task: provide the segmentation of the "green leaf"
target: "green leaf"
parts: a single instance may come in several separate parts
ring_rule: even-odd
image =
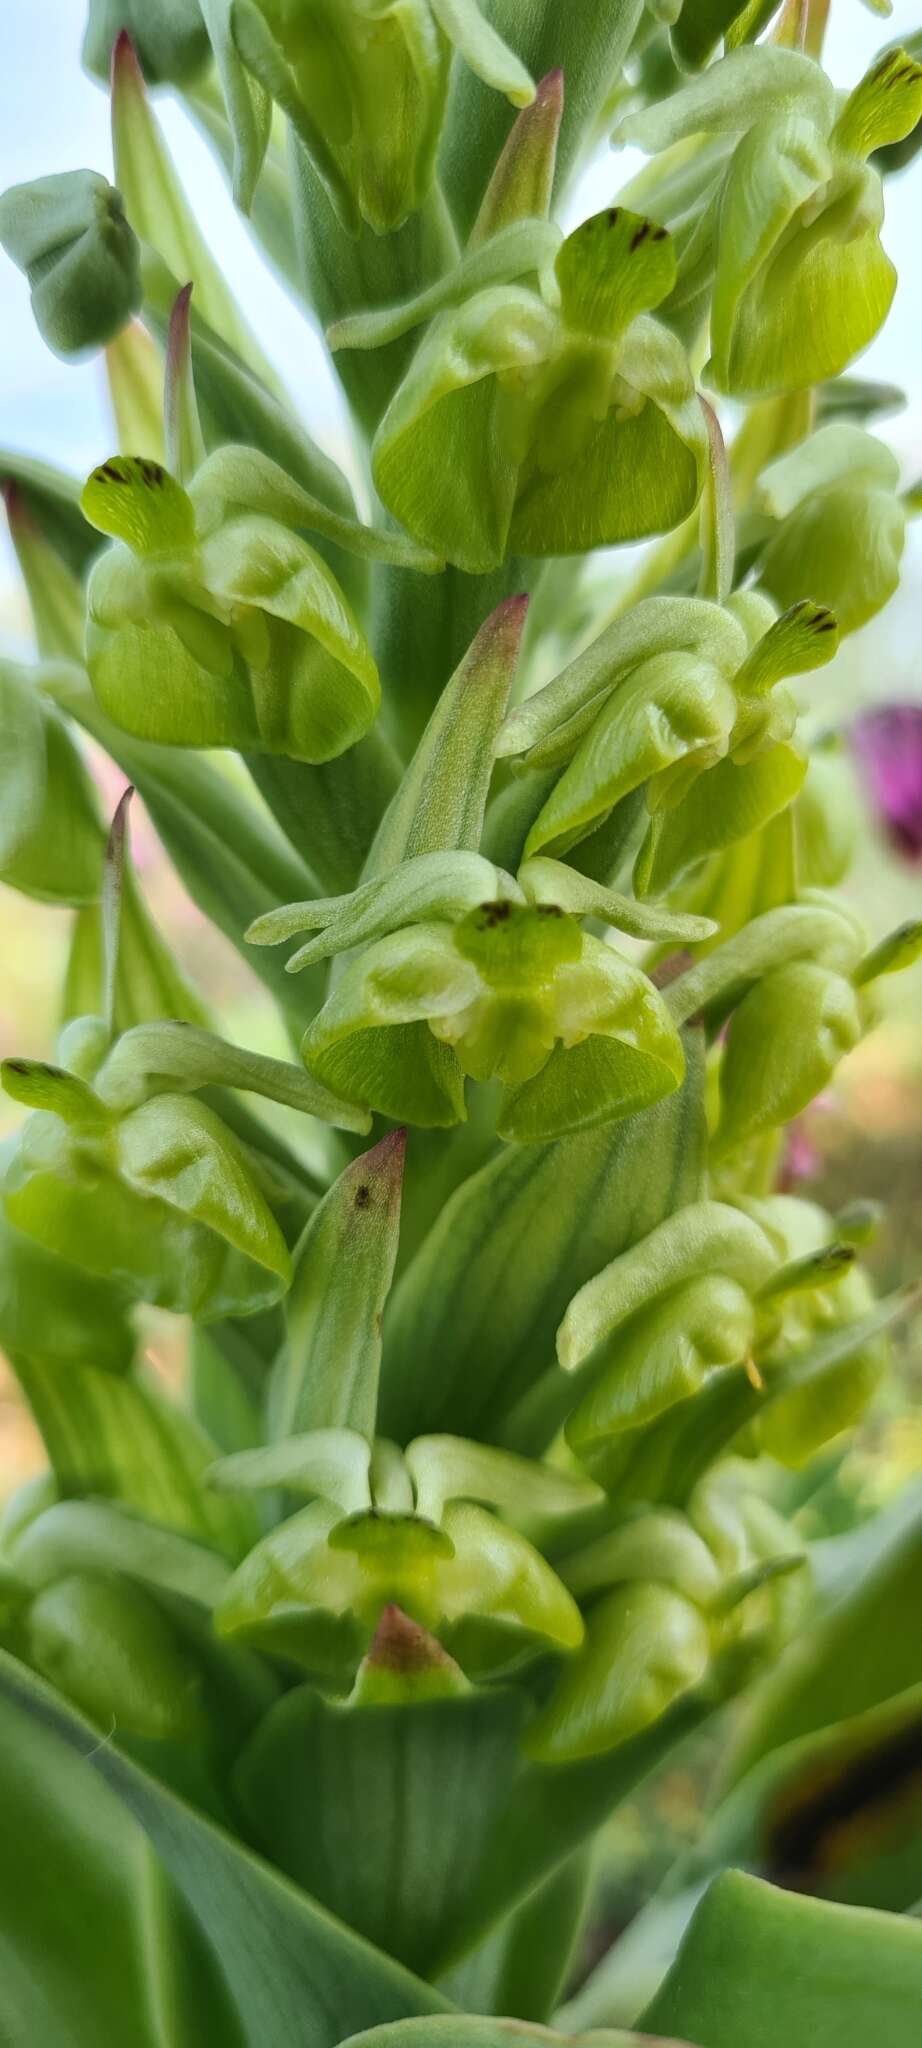
[[[516,669],[528,605],[526,596],[507,599],[486,618],[455,672],[444,687],[397,792],[381,823],[366,864],[365,879],[377,876],[418,855],[446,850],[476,852],[479,847],[497,740]]]
[[[433,14],[455,49],[474,74],[484,84],[505,95],[515,106],[522,107],[534,101],[535,89],[527,69],[484,16],[476,0],[431,0]]]
[[[678,1204],[697,1195],[702,1143],[700,1076],[691,1056],[684,1086],[662,1104],[622,1124],[554,1143],[544,1149],[517,1149],[500,1154],[453,1193],[395,1290],[386,1321],[380,1426],[403,1441],[421,1431],[447,1430],[475,1436],[512,1408],[553,1361],[555,1332],[571,1295],[621,1249],[640,1238]],[[540,1436],[535,1444],[510,1438],[510,1448],[541,1451],[548,1439]],[[438,1369],[420,1373],[419,1357],[438,1361]]]
[[[641,2018],[643,2026],[682,2030],[707,2048],[775,2048],[861,2048],[876,2034],[891,2048],[913,2048],[922,1988],[922,1930],[909,1919],[834,1905],[780,1891],[740,1872],[728,1872],[715,1881],[698,1907],[668,1977]]]
[[[349,1166],[317,1207],[295,1252],[293,1278],[286,1309],[286,1344],[274,1377],[270,1401],[273,1435],[283,1438],[318,1429],[352,1429],[370,1439],[374,1433],[381,1348],[381,1320],[395,1265],[406,1134],[398,1131]]]
[[[8,449],[0,450],[0,470],[8,512],[12,523],[14,503],[17,519],[38,530],[48,545],[74,575],[82,579],[93,556],[99,551],[100,543],[97,535],[84,519],[79,504],[81,486],[77,480],[50,465]],[[69,648],[48,648],[48,653],[63,653],[73,658],[76,650]],[[14,530],[14,541],[19,544],[18,536]]]
[[[7,1701],[34,1724],[53,1733],[105,1781],[144,1830],[187,1903],[215,1968],[226,1986],[242,2048],[287,2048],[307,2026],[317,2048],[335,2048],[348,2032],[379,2022],[443,2008],[439,1994],[357,1937],[110,1746],[99,1742],[97,1730],[64,1706],[11,1659],[3,1658],[0,1680]],[[224,2011],[206,2003],[198,2009],[216,2018],[221,2031]],[[124,1982],[120,1980],[116,2026],[124,2020]]]
[[[20,1688],[69,1725],[73,1716],[41,1683],[7,1659],[13,1690],[0,1707],[2,1799],[8,1822],[7,1846],[0,1862],[0,1893],[7,1950],[0,1994],[0,2027],[11,2042],[68,2040],[73,2048],[98,2048],[102,2040],[117,2040],[129,2009],[136,2048],[194,2048],[203,2024],[216,2027],[226,2048],[248,2048],[235,2019],[217,1960],[142,1835],[111,1790],[21,1703]],[[85,1749],[98,1742],[98,1732],[79,1722]],[[53,1887],[48,1884],[49,1867],[57,1874]]]

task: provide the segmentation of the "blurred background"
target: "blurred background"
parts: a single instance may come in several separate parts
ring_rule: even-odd
[[[859,1192],[883,1204],[883,1223],[869,1259],[883,1288],[922,1278],[922,967],[883,983],[881,1026],[844,1065],[835,1093],[820,1100],[795,1134],[789,1170],[800,1186],[837,1206]],[[851,638],[829,669],[810,681],[811,730],[845,732],[855,760],[854,722],[871,706],[918,706],[917,719],[900,727],[905,769],[899,833],[869,800],[850,893],[875,936],[922,910],[922,524],[910,528],[901,589],[884,614]],[[111,175],[107,98],[79,69],[85,0],[3,0],[3,65],[0,77],[0,188],[49,172],[86,167]],[[164,96],[157,111],[200,224],[258,336],[316,437],[363,489],[350,449],[348,420],[319,337],[262,261],[233,207],[210,150],[178,106]],[[33,326],[26,282],[0,251],[0,447],[29,451],[81,476],[111,453],[114,438],[101,359],[67,365],[47,352]],[[918,1327],[902,1340],[896,1370],[856,1443],[830,1454],[800,1510],[806,1529],[824,1534],[864,1518],[922,1469],[922,1344]],[[153,913],[232,1037],[273,1052],[283,1048],[269,1001],[241,961],[184,896],[137,801],[132,826],[135,855]],[[898,454],[907,486],[922,477],[922,264],[920,258],[918,166],[888,181],[885,244],[901,276],[889,323],[860,363],[860,374],[900,386],[907,404],[875,428]],[[0,1052],[50,1053],[54,1043],[71,914],[38,905],[0,887]],[[703,1752],[668,1773],[620,1817],[605,1860],[605,1909],[598,1939],[603,1947],[698,1824],[711,1759]],[[852,86],[882,44],[918,29],[917,0],[897,0],[887,21],[853,0],[833,0],[825,61],[837,86]],[[44,1461],[36,1434],[0,1358],[0,1500]],[[27,659],[31,648],[28,610],[4,528],[0,535],[0,655]],[[570,212],[577,219],[607,203],[635,167],[635,153],[602,151],[585,172]],[[182,1331],[162,1317],[151,1321],[150,1348],[168,1372],[181,1354]],[[108,808],[114,808],[123,778],[102,759],[94,763]],[[613,589],[634,568],[631,549],[601,565]],[[17,1119],[16,1106],[0,1097],[0,1137]]]

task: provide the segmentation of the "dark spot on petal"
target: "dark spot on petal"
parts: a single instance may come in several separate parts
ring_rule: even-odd
[[[650,221],[643,221],[632,237],[629,247],[632,254],[652,232]]]
[[[505,900],[481,905],[481,914],[487,928],[492,928],[506,921],[511,914],[511,904]]]
[[[652,238],[654,242],[659,242],[668,238],[668,232],[666,228],[661,226],[654,231]]]
[[[620,215],[620,208],[614,207],[608,210],[608,222],[609,226],[614,227],[618,222]]]
[[[371,1204],[371,1191],[367,1184],[363,1183],[357,1188],[354,1199],[356,1208],[363,1210],[368,1209]]]
[[[565,914],[560,907],[552,904],[543,904],[538,906],[538,915],[551,918],[559,918]]]

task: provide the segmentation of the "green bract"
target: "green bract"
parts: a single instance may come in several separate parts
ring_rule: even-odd
[[[865,1265],[881,1211],[845,1189],[850,1151],[823,1163],[841,1209],[800,1186],[820,1119],[800,1125],[878,1018],[876,985],[922,958],[922,918],[887,925],[885,891],[848,872],[868,833],[851,761],[852,677],[838,645],[889,601],[918,497],[875,427],[902,394],[841,370],[875,337],[896,282],[881,240],[883,181],[912,155],[922,104],[918,44],[881,53],[853,94],[837,92],[820,63],[828,0],[89,0],[83,58],[111,93],[114,189],[90,171],[35,182],[0,199],[0,239],[27,274],[40,331],[61,354],[102,347],[114,421],[85,484],[21,453],[0,453],[0,486],[34,625],[35,659],[0,660],[0,880],[28,896],[29,939],[52,904],[65,962],[55,1056],[3,1059],[9,1135],[0,1157],[0,1340],[48,1462],[0,1511],[0,2040],[65,2048],[668,2048],[916,2048],[922,1975],[918,1806],[920,1503],[912,1485],[875,1513],[896,1398],[872,1408],[915,1293],[874,1294],[908,1237],[895,1229]],[[287,392],[185,194],[147,88],[170,87],[215,153],[257,246],[327,342],[345,403],[334,430]],[[657,1866],[684,1786],[681,1860],[596,1966],[605,1848],[655,1817]],[[650,159],[613,204],[581,220],[579,173],[614,122]],[[133,794],[161,849],[136,872],[127,840]],[[145,898],[148,873],[180,948],[176,959]],[[210,974],[212,925],[238,958]],[[120,792],[107,839],[94,783]],[[585,556],[659,536],[638,558]]]
[[[849,96],[837,95],[817,62],[790,49],[736,49],[657,107],[626,117],[619,135],[649,151],[675,151],[690,138],[701,138],[691,159],[693,190],[663,176],[660,217],[679,234],[679,286],[671,302],[678,313],[710,292],[710,378],[719,390],[746,397],[803,387],[837,375],[868,345],[887,315],[896,285],[895,272],[880,243],[884,193],[879,172],[867,160],[874,149],[907,135],[922,111],[922,67],[902,49],[886,53]],[[657,178],[643,173],[638,188],[656,213]]]

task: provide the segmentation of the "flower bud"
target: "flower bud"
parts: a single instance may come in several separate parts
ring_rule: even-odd
[[[11,188],[0,199],[0,243],[29,280],[36,324],[51,350],[65,357],[103,346],[119,332],[142,303],[138,244],[125,215],[119,193],[93,171],[56,174]]]
[[[164,84],[186,86],[204,69],[210,57],[209,40],[198,0],[89,0],[89,12],[82,50],[82,60],[86,69],[108,86],[114,45],[123,31],[130,37],[147,82],[153,86]]]

